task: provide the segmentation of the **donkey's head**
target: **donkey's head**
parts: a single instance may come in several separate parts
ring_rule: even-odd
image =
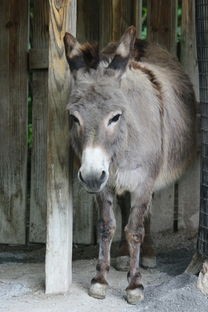
[[[112,163],[119,161],[119,156],[124,151],[124,147],[128,144],[127,139],[128,118],[126,109],[128,100],[126,95],[122,91],[120,87],[120,83],[127,66],[135,39],[136,32],[134,27],[130,27],[123,35],[116,49],[113,59],[109,62],[101,61],[97,46],[88,44],[80,45],[74,37],[68,33],[65,34],[64,40],[66,56],[73,78],[70,100],[68,105],[71,127],[71,141],[74,149],[81,161],[81,166],[78,173],[78,178],[88,192],[100,192],[105,186],[109,178],[109,174]]]

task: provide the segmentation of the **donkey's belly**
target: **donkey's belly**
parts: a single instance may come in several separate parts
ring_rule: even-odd
[[[179,168],[170,170],[171,169],[161,170],[161,171],[158,176],[155,182],[154,189],[154,191],[158,191],[166,187],[172,183],[173,183],[178,179],[179,179],[181,175],[182,175],[185,170],[184,166]]]

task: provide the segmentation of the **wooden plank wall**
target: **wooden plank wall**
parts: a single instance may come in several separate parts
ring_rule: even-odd
[[[30,210],[30,242],[45,242],[46,230],[46,209],[48,204],[48,219],[49,229],[55,228],[55,224],[59,219],[59,232],[53,233],[49,231],[48,246],[56,240],[55,235],[63,239],[69,238],[68,247],[71,239],[70,228],[68,234],[61,233],[61,227],[65,221],[70,223],[71,213],[70,206],[60,205],[66,217],[64,222],[63,214],[59,215],[60,196],[63,196],[63,203],[71,200],[67,193],[69,177],[65,166],[68,162],[67,145],[62,144],[67,142],[67,122],[64,110],[67,101],[69,73],[63,52],[63,45],[62,38],[65,31],[72,29],[75,33],[76,1],[34,0],[31,49],[29,55],[29,66],[32,73],[33,115],[33,143],[31,167]],[[25,244],[25,239],[26,192],[27,168],[27,85],[28,77],[27,60],[28,38],[28,1],[2,0],[0,14],[0,86],[1,96],[0,103],[1,107],[0,132],[0,159],[0,243]],[[98,41],[100,47],[113,40],[118,40],[125,29],[132,24],[136,25],[139,35],[141,31],[141,16],[142,0],[127,1],[123,0],[78,0],[77,38],[81,41]],[[154,195],[151,227],[153,232],[173,230],[174,220],[180,229],[196,230],[197,226],[199,206],[199,160],[194,166],[179,182],[176,189],[173,185],[163,191]],[[158,42],[168,48],[172,53],[176,55],[176,16],[177,0],[148,0],[148,38]],[[94,244],[96,240],[96,226],[97,214],[93,198],[82,189],[76,178],[76,170],[74,170],[73,188],[74,208],[74,243]],[[185,69],[192,79],[198,99],[198,82],[195,43],[194,14],[194,1],[183,0],[181,57],[181,61]],[[49,78],[48,82],[48,40],[49,6],[51,16]],[[118,222],[118,227],[115,240],[119,240],[121,233],[121,220],[120,209],[116,206],[116,214]],[[48,257],[49,262],[53,254],[54,250]],[[58,157],[62,164],[57,165]],[[47,201],[47,188],[50,195]],[[48,106],[48,87],[50,97]],[[47,142],[47,129],[49,130]],[[46,149],[48,145],[48,158]],[[58,248],[58,242],[54,248]],[[46,165],[48,160],[48,170]]]
[[[2,0],[0,4],[0,95],[0,108],[1,112],[0,125],[0,243],[13,244],[25,244],[25,221],[26,207],[27,157],[27,107],[28,85],[27,62],[28,36],[28,0]]]
[[[30,208],[30,233],[29,238],[30,242],[45,242],[46,234],[46,207],[47,203],[46,188],[46,170],[47,166],[46,161],[47,149],[46,151],[47,143],[47,129],[48,83],[48,33],[49,5],[48,0],[34,0],[33,5],[31,24],[31,49],[29,55],[29,62],[30,70],[32,73],[32,79],[31,83],[32,93],[32,147],[31,170]]]

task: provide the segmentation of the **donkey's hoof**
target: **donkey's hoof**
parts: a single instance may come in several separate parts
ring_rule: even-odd
[[[157,264],[156,261],[156,256],[142,256],[141,259],[141,266],[145,268],[155,268]]]
[[[143,300],[144,300],[144,289],[142,285],[139,285],[137,288],[133,289],[127,289],[126,292],[126,298],[128,303],[134,305]]]
[[[105,299],[107,290],[107,286],[109,285],[98,283],[92,283],[88,293],[89,295],[89,296],[93,297],[97,299]]]

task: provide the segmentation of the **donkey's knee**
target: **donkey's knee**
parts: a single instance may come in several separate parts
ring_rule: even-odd
[[[102,219],[100,219],[98,225],[98,230],[99,238],[105,241],[106,240],[112,240],[113,237],[116,229],[116,224],[115,220],[105,221]]]
[[[141,244],[143,242],[144,238],[145,231],[144,226],[142,226],[138,227],[135,231],[130,229],[127,224],[127,226],[125,228],[126,239],[130,248],[132,244],[132,246],[134,245]]]

